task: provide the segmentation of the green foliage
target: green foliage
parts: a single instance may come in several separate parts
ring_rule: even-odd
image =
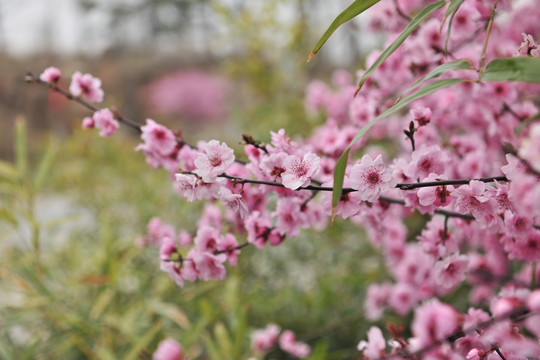
[[[0,268],[0,324],[0,359],[149,359],[160,340],[171,337],[181,342],[191,359],[236,359],[250,357],[250,332],[272,322],[295,332],[314,347],[312,359],[339,359],[353,354],[349,351],[367,329],[362,320],[362,303],[367,283],[383,279],[378,257],[345,222],[338,222],[325,232],[308,231],[278,247],[262,249],[245,248],[238,267],[229,267],[226,281],[188,283],[183,290],[158,269],[158,249],[134,247],[134,239],[144,233],[148,219],[157,214],[176,227],[195,232],[200,205],[182,201],[171,189],[169,175],[161,171],[153,171],[145,164],[143,154],[133,152],[136,143],[129,138],[111,139],[97,137],[93,132],[78,132],[68,141],[51,140],[45,147],[31,148],[23,146],[25,134],[23,122],[18,131],[19,161],[25,161],[26,179],[19,175],[17,165],[2,161],[0,165],[0,185],[14,184],[0,195],[1,204],[7,215],[0,220],[0,262],[8,265]],[[35,226],[39,246],[34,249],[32,245],[32,222]],[[273,358],[284,358],[284,353],[276,350],[269,355]]]
[[[519,81],[533,83],[540,83],[540,58],[528,57],[513,57],[509,58],[499,58],[492,61],[487,65],[483,74],[480,79],[482,81]]]
[[[336,17],[317,43],[308,57],[308,61],[319,51],[333,33],[342,25],[360,14],[374,5],[381,0],[355,0],[352,4]]]

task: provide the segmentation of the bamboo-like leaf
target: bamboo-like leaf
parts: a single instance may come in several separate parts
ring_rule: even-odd
[[[411,102],[418,99],[433,93],[441,89],[466,81],[472,81],[467,79],[456,78],[454,79],[445,79],[435,81],[419,89],[391,107],[386,110],[367,124],[360,130],[349,144],[344,152],[337,161],[334,171],[333,193],[332,200],[333,212],[339,203],[343,188],[343,182],[348,158],[351,147],[374,125],[380,120],[398,111]]]
[[[447,50],[449,38],[454,17],[457,12],[464,1],[465,0],[452,0],[446,11],[442,21],[441,24],[441,29],[449,15],[450,17],[446,34],[445,41],[444,49],[444,53],[446,56],[448,52]]]
[[[49,174],[52,167],[55,156],[57,152],[58,146],[57,142],[51,140],[47,147],[46,151],[41,160],[36,173],[33,180],[34,184],[34,187],[36,191],[40,188],[45,180]]]
[[[139,354],[141,350],[148,346],[148,345],[154,338],[157,334],[164,326],[163,322],[159,321],[151,327],[146,333],[135,341],[132,341],[134,345],[128,354],[124,359],[129,360],[133,360],[137,359]]]
[[[352,4],[336,17],[317,43],[308,58],[308,63],[314,55],[319,51],[329,38],[341,25],[355,17],[363,12],[381,0],[355,0]]]
[[[404,91],[402,93],[399,98],[399,99],[404,95],[410,91],[421,85],[424,81],[436,78],[444,74],[449,71],[454,70],[460,70],[473,69],[473,64],[468,60],[462,59],[457,60],[445,63],[437,67],[432,70],[427,74],[416,81]]]
[[[5,161],[0,160],[0,180],[3,180],[11,183],[15,183],[17,179],[17,171],[15,167],[10,163]]]
[[[224,358],[232,360],[233,348],[233,344],[231,338],[227,329],[222,322],[217,322],[214,327],[214,335],[220,348],[220,352],[224,355]]]
[[[517,81],[533,83],[540,83],[540,58],[528,57],[512,57],[508,58],[499,58],[492,61],[487,65],[484,72],[480,78],[481,81]]]
[[[4,220],[6,221],[15,227],[17,226],[18,222],[16,216],[6,208],[0,208],[0,220]]]
[[[20,116],[15,119],[15,153],[16,165],[18,173],[20,179],[24,179],[26,176],[28,158],[27,151],[26,123],[24,117]]]
[[[425,17],[432,12],[441,8],[447,3],[442,0],[429,5],[425,8],[411,21],[400,35],[385,49],[377,59],[364,73],[358,84],[355,94],[356,95],[359,91],[367,79],[382,63],[385,60],[402,44],[411,33],[415,30]]]

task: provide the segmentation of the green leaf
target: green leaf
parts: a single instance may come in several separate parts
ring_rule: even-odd
[[[363,12],[381,0],[355,0],[351,5],[336,17],[329,27],[322,36],[310,54],[308,58],[308,63],[314,55],[319,51],[329,38],[336,30],[340,26]]]
[[[345,171],[350,150],[353,145],[374,125],[380,120],[398,111],[413,101],[433,93],[441,89],[463,82],[472,80],[458,78],[456,79],[445,79],[435,81],[419,89],[391,107],[372,120],[362,128],[358,132],[354,138],[349,144],[344,152],[337,161],[334,171],[333,194],[332,200],[333,212],[339,203],[343,188],[343,183]]]
[[[499,58],[492,61],[487,65],[483,74],[480,78],[481,81],[519,81],[533,83],[540,83],[540,58],[528,57],[512,57],[508,58]]]
[[[17,174],[18,174],[16,169],[11,163],[4,161],[0,160],[0,179],[4,180],[8,182],[12,183],[16,182],[17,178]]]
[[[335,216],[334,211],[338,205],[341,199],[345,172],[349,154],[351,145],[350,143],[345,151],[340,157],[337,162],[335,166],[334,173],[333,192],[332,199],[332,219]]]
[[[445,39],[444,54],[447,55],[447,50],[448,42],[454,17],[459,8],[465,0],[452,0],[446,11],[442,21],[441,24],[441,30],[448,16],[450,16],[446,35]]]
[[[33,180],[34,182],[34,187],[37,191],[42,185],[45,180],[49,174],[52,167],[53,162],[58,149],[58,144],[53,140],[51,140],[47,147],[46,151],[41,160],[36,173]]]
[[[5,208],[0,208],[0,220],[2,220],[2,219],[6,221],[15,227],[16,227],[18,223],[17,219],[14,214],[7,209]]]
[[[231,355],[233,354],[233,344],[230,337],[229,333],[225,326],[222,322],[217,322],[214,327],[214,335],[220,347],[220,351],[224,357],[228,359],[232,359]]]
[[[124,357],[124,359],[129,360],[134,360],[138,358],[141,350],[147,347],[150,342],[155,338],[158,333],[164,326],[163,322],[159,321],[153,325],[144,335],[132,342],[134,344],[127,356]]]
[[[441,8],[447,3],[441,0],[426,7],[410,22],[402,33],[386,48],[372,65],[364,73],[358,84],[355,94],[356,95],[359,91],[367,79],[382,63],[385,60],[402,44],[411,33],[415,30],[425,17],[432,12]]]
[[[463,59],[459,59],[461,60],[457,60],[445,63],[437,67],[432,70],[427,74],[419,79],[404,91],[402,93],[399,98],[399,99],[405,94],[422,84],[424,81],[439,77],[449,71],[453,70],[457,70],[474,69],[472,64],[469,60]]]
[[[15,151],[16,165],[18,173],[20,179],[24,179],[26,175],[28,158],[27,151],[26,123],[25,119],[21,115],[15,119]]]

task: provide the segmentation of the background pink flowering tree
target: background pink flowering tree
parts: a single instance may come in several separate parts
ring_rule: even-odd
[[[161,268],[182,288],[190,285],[185,282],[220,280],[241,260],[244,247],[278,246],[298,236],[302,229],[333,227],[340,217],[364,229],[372,245],[379,251],[389,277],[384,282],[369,284],[364,304],[366,320],[377,321],[389,313],[404,319],[401,327],[389,322],[385,331],[374,325],[358,343],[358,359],[532,359],[540,356],[540,267],[540,126],[537,121],[540,62],[538,47],[540,9],[534,1],[521,4],[495,0],[412,1],[356,1],[335,20],[310,55],[311,60],[336,28],[369,8],[369,29],[386,32],[389,38],[384,50],[371,53],[356,78],[342,72],[335,76],[333,87],[317,81],[307,88],[306,107],[310,112],[322,112],[327,120],[312,133],[293,140],[284,129],[272,132],[268,143],[243,134],[243,155],[216,139],[189,145],[180,134],[149,118],[144,124],[129,120],[113,109],[100,109],[91,103],[104,99],[100,79],[76,71],[67,92],[60,84],[62,78],[59,69],[47,68],[39,77],[29,73],[27,81],[42,84],[87,108],[93,114],[83,121],[83,128],[99,128],[101,137],[112,135],[121,124],[138,129],[142,142],[138,147],[151,167],[166,169],[176,192],[189,201],[206,201],[196,232],[180,231],[156,218],[148,224],[148,234],[137,244],[154,246]],[[271,325],[252,334],[252,355],[260,357],[277,347],[295,358],[310,357],[310,344],[297,340],[294,332]],[[170,338],[161,343],[154,354],[155,359],[182,359],[185,350]]]

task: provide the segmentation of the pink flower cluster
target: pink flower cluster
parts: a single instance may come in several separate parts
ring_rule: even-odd
[[[274,324],[269,324],[263,329],[255,330],[252,334],[252,351],[256,354],[263,354],[268,352],[277,344],[279,344],[280,349],[297,358],[305,358],[309,356],[311,352],[310,348],[307,344],[297,341],[294,333],[290,330],[285,330],[280,334],[280,328]]]
[[[538,85],[521,82],[479,82],[477,70],[448,71],[442,78],[463,77],[476,81],[462,82],[411,102],[408,107],[371,127],[369,133],[352,146],[344,178],[344,190],[335,209],[332,205],[333,172],[340,156],[361,128],[394,104],[394,99],[417,79],[453,59],[466,59],[478,69],[483,59],[485,29],[494,4],[493,0],[463,1],[454,17],[450,35],[443,20],[445,9],[433,13],[367,80],[356,97],[353,76],[337,71],[330,86],[318,80],[307,87],[306,109],[325,114],[328,119],[308,137],[291,139],[283,129],[270,133],[269,143],[246,139],[243,154],[238,155],[226,144],[214,139],[191,147],[170,129],[149,119],[140,127],[142,143],[138,147],[152,168],[165,168],[172,176],[175,190],[189,201],[208,200],[197,229],[176,233],[175,229],[155,219],[149,223],[148,236],[137,243],[159,246],[161,267],[181,287],[186,281],[222,279],[226,277],[226,263],[235,266],[240,249],[251,244],[260,249],[268,244],[275,246],[297,236],[303,228],[324,229],[332,216],[339,216],[364,229],[371,244],[379,250],[389,278],[369,285],[364,306],[366,319],[376,321],[389,314],[412,317],[409,333],[389,327],[390,343],[385,342],[383,331],[373,326],[358,347],[366,359],[388,357],[399,359],[414,356],[421,359],[514,359],[537,358],[540,353],[540,294],[538,289],[540,250],[540,126],[533,119],[539,111]],[[496,10],[507,14],[495,17],[485,54],[487,62],[500,57],[537,56],[540,9],[534,2],[499,1]],[[427,2],[419,0],[380,1],[370,9],[369,28],[385,31],[390,39],[395,39],[406,24],[404,14],[416,14]],[[309,355],[309,347],[296,341],[293,333],[271,326],[253,334],[253,351],[263,354],[278,342],[281,349],[299,358]],[[75,73],[71,93],[93,101],[99,98],[99,82],[90,76]],[[105,108],[85,122],[99,128],[104,135],[112,133],[114,116]],[[58,70],[47,69],[41,80],[56,85],[60,75]],[[460,313],[454,305],[440,301],[457,297],[466,312]],[[366,67],[374,63],[381,52],[376,50],[367,56]],[[411,223],[424,227],[413,232],[408,227]]]

